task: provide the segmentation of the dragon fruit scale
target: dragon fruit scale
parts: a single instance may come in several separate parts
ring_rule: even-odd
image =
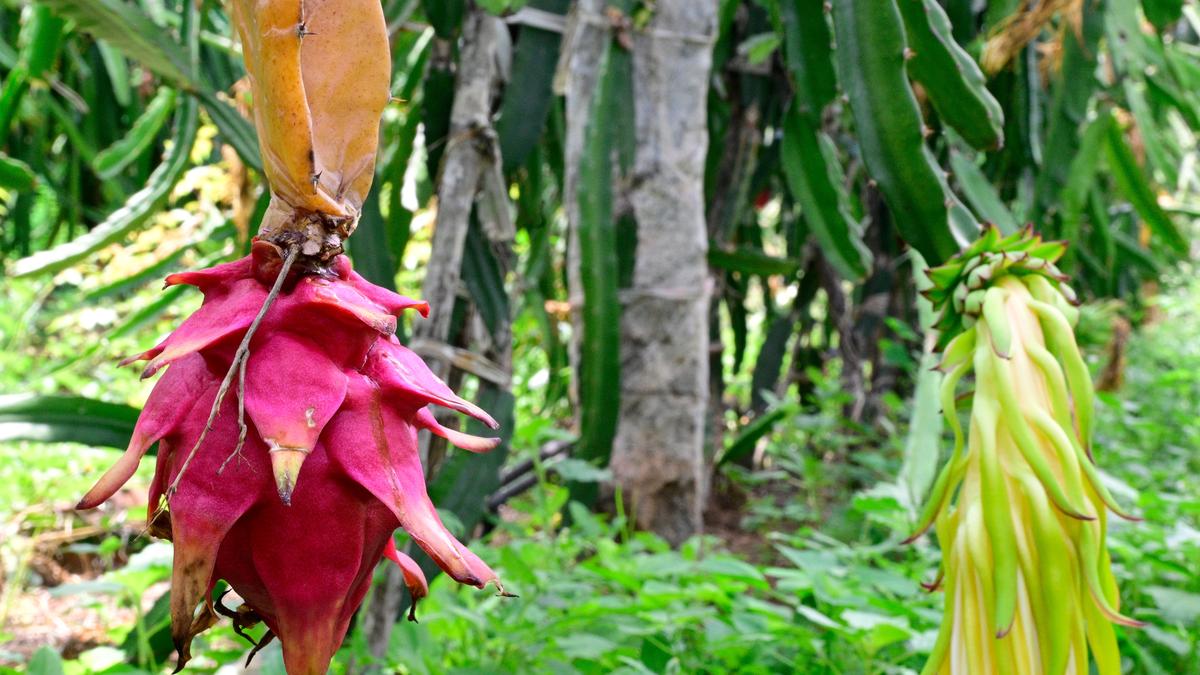
[[[265,300],[280,265],[280,250],[260,240],[249,257],[205,270],[171,275],[166,283],[195,285],[204,295],[203,305],[159,345],[129,360],[148,360],[143,378],[165,369],[138,421],[128,450],[77,506],[92,509],[113,495],[131,476],[150,445],[161,444],[148,499],[152,533],[173,540],[175,551],[170,608],[180,667],[188,661],[190,640],[217,620],[211,594],[217,579],[225,579],[246,603],[234,620],[240,627],[261,619],[281,641],[288,673],[324,673],[369,585],[374,567],[385,555],[400,565],[415,600],[427,591],[419,566],[395,549],[391,533],[400,526],[455,580],[482,588],[491,581],[500,587],[496,574],[446,530],[428,497],[417,447],[417,429],[425,428],[464,449],[477,452],[491,450],[500,439],[471,436],[439,425],[428,406],[438,404],[496,426],[490,415],[457,396],[394,336],[397,315],[409,308],[427,313],[427,305],[372,285],[352,270],[345,256],[337,257],[328,273],[290,275],[250,341],[241,403],[233,392],[222,400],[210,431],[197,446],[237,348]],[[245,438],[240,442],[239,406],[244,406]]]

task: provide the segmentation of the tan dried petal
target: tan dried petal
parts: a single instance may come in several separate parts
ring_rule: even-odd
[[[253,94],[254,114],[266,173],[273,195],[294,211],[329,215],[337,218],[356,217],[372,181],[381,112],[388,101],[391,67],[385,20],[379,0],[231,0],[231,14],[240,34]]]
[[[381,115],[390,98],[391,63],[385,20],[379,0],[305,0],[307,27],[313,34],[305,38],[301,56],[302,75],[314,131],[315,167],[321,187],[341,204],[348,204],[357,214],[372,182]]]

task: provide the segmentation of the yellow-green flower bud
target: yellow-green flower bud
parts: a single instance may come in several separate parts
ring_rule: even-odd
[[[1123,514],[1100,479],[1090,454],[1093,396],[1091,380],[1072,331],[1074,296],[1053,264],[1063,251],[1063,244],[1043,242],[1028,229],[1003,239],[990,228],[979,241],[943,266],[929,271],[935,285],[927,295],[943,312],[938,324],[945,349],[943,368],[950,368],[942,390],[943,411],[956,437],[956,447],[934,485],[915,537],[933,524],[944,554],[939,577],[945,589],[945,617],[925,673],[975,674],[980,673],[1088,673],[1090,661],[1101,675],[1119,675],[1120,664],[1113,624],[1140,625],[1120,614],[1117,590],[1105,544],[1107,510]],[[974,378],[969,428],[964,441],[954,404],[959,383],[970,373]],[[974,301],[955,303],[967,286]]]

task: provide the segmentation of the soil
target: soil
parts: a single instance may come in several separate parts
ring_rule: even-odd
[[[27,520],[28,512],[16,516],[17,522],[5,523],[5,553],[15,553],[16,560],[6,560],[8,577],[3,579],[3,593],[0,597],[0,634],[4,635],[0,649],[0,667],[24,665],[39,648],[50,646],[68,660],[93,647],[112,644],[109,628],[132,625],[138,613],[119,594],[95,592],[70,592],[69,586],[95,580],[104,572],[123,566],[129,558],[128,544],[145,543],[140,537],[142,523],[124,522],[114,526],[102,524],[100,512],[78,514],[68,504],[54,507],[52,521],[59,524],[54,530],[31,531]],[[78,544],[98,544],[112,534],[126,544],[110,555],[102,556]],[[105,513],[122,512],[140,501],[130,490],[122,490]],[[166,588],[166,583],[146,594],[144,602],[152,603]]]
[[[109,594],[74,594],[56,597],[49,587],[28,588],[16,596],[8,612],[2,631],[9,636],[0,652],[0,666],[16,666],[24,664],[41,647],[48,646],[57,651],[66,659],[74,658],[86,650],[113,642],[107,630],[113,626],[130,625],[137,619],[133,607],[121,607],[116,596]]]

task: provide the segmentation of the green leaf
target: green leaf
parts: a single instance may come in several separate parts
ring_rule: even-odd
[[[699,571],[705,575],[717,578],[741,581],[763,590],[770,589],[762,570],[754,565],[736,558],[723,556],[722,557],[710,556],[701,561],[698,566]]]
[[[29,88],[29,77],[24,68],[19,67],[8,73],[4,80],[3,89],[0,89],[0,143],[4,143],[11,128],[22,99]]]
[[[798,605],[796,608],[799,614],[809,621],[819,626],[830,629],[837,630],[843,629],[844,626],[825,614],[817,610],[805,605]]]
[[[81,130],[63,104],[53,98],[45,98],[48,112],[69,140],[81,159],[90,164],[97,152],[91,140]]]
[[[486,500],[500,485],[500,470],[509,454],[510,440],[515,427],[513,395],[488,382],[482,382],[476,404],[490,412],[500,425],[499,431],[492,431],[475,419],[467,421],[466,433],[482,436],[500,435],[502,444],[484,455],[462,451],[451,452],[429,486],[430,497],[438,507],[454,513],[468,532],[472,532],[486,513]]]
[[[1149,586],[1143,590],[1153,598],[1164,619],[1170,622],[1186,625],[1194,625],[1200,618],[1200,594],[1190,592],[1174,588],[1158,586]]]
[[[121,0],[45,0],[61,16],[74,21],[77,29],[87,32],[135,60],[183,91],[200,99],[225,140],[230,143],[249,167],[261,172],[263,166],[253,125],[198,80],[195,64],[190,62],[188,52],[174,40],[169,30],[154,23],[134,6]],[[3,112],[3,100],[0,96],[0,112]],[[199,39],[198,30],[193,38]]]
[[[781,160],[789,191],[794,199],[799,203],[806,223],[820,246],[822,253],[838,273],[850,281],[864,277],[871,264],[872,254],[862,241],[861,228],[850,214],[844,182],[832,143],[819,135],[811,117],[793,106],[785,116]]]
[[[63,29],[63,22],[52,15],[44,5],[38,4],[29,6],[18,36],[20,50],[16,66],[6,75],[3,89],[0,93],[0,144],[4,144],[25,93],[29,90],[30,81],[39,78],[52,64],[57,55]]]
[[[557,33],[523,25],[520,31],[513,58],[512,79],[504,89],[503,98],[496,127],[505,171],[509,172],[521,165],[541,136],[553,98],[552,84],[558,60],[561,36]],[[540,4],[560,4],[565,12],[565,3],[534,2],[534,7]]]
[[[1167,267],[1167,263],[1141,245],[1136,238],[1114,228],[1111,232],[1111,237],[1114,243],[1118,255],[1114,267],[1121,269],[1126,269],[1130,267],[1136,267],[1140,269],[1151,278],[1161,275]]]
[[[17,50],[12,47],[4,38],[0,37],[0,66],[6,69],[11,69],[15,68],[19,57]]]
[[[1106,146],[1110,169],[1114,180],[1121,191],[1130,202],[1141,220],[1150,228],[1154,235],[1176,251],[1187,252],[1188,242],[1176,225],[1158,203],[1156,195],[1149,179],[1137,162],[1132,150],[1125,140],[1124,133],[1119,124],[1113,124],[1108,129]]]
[[[73,442],[96,446],[105,446],[123,449],[127,447],[140,411],[128,405],[110,403],[82,397],[68,396],[44,396],[25,394],[0,395],[0,441],[22,440],[52,442]]]
[[[198,129],[199,119],[199,105],[195,98],[189,97],[177,111],[171,143],[167,154],[163,161],[150,175],[146,186],[134,194],[119,208],[85,234],[69,242],[16,261],[10,271],[15,276],[54,272],[76,262],[104,247],[116,242],[147,221],[165,202],[187,166]],[[194,75],[198,71],[200,22],[198,6],[194,3],[182,3],[181,32],[185,49],[174,49],[189,74]],[[87,5],[98,12],[94,16],[111,20],[121,20],[120,12],[116,17],[104,14],[103,9],[111,0],[99,0]],[[77,3],[63,0],[55,6],[77,7]],[[89,10],[84,10],[84,16],[93,16]],[[148,23],[145,17],[135,16]]]
[[[888,645],[908,639],[912,634],[905,622],[897,617],[871,612],[856,610],[845,610],[840,617],[850,629],[865,632],[863,648],[871,652],[881,649]]]
[[[453,39],[458,32],[463,20],[465,0],[422,0],[422,5],[427,18],[439,37],[443,39]]]
[[[1165,667],[1147,650],[1141,645],[1134,641],[1124,641],[1128,645],[1132,654],[1140,664],[1141,667],[1135,671],[1148,675],[1170,675],[1173,671],[1169,670]]]
[[[23,161],[0,154],[0,187],[13,191],[20,192],[32,190],[37,182],[36,176],[30,167]]]
[[[387,245],[386,226],[379,204],[379,189],[371,190],[363,204],[360,218],[353,237],[347,240],[348,252],[355,265],[355,269],[369,281],[379,286],[395,291],[396,287],[395,280],[397,265]]]
[[[191,247],[184,246],[166,255],[152,264],[128,275],[98,287],[82,296],[79,303],[84,304],[95,302],[109,297],[130,293],[154,280],[161,280],[174,269],[178,268],[180,259]]]
[[[770,432],[778,422],[794,411],[790,404],[780,404],[759,416],[742,428],[736,437],[726,446],[725,450],[714,465],[718,467],[752,452],[760,439]]]
[[[50,14],[46,7],[49,3],[42,2],[32,5],[28,30],[23,29],[20,36],[21,44],[20,60],[30,78],[39,79],[52,68],[57,57],[63,34],[64,23],[61,19]]]
[[[1079,242],[1082,216],[1097,176],[1110,127],[1116,122],[1110,114],[1099,114],[1085,129],[1077,153],[1072,159],[1060,194],[1061,234],[1069,242]]]
[[[1148,623],[1141,629],[1148,638],[1155,643],[1172,651],[1176,656],[1185,657],[1189,654],[1191,650],[1189,642],[1175,634],[1164,630],[1153,624]]]
[[[104,334],[102,338],[81,351],[55,365],[52,372],[66,370],[78,362],[92,357],[108,347],[111,340],[130,334],[154,320],[174,306],[177,302],[188,290],[188,286],[178,285],[166,289],[153,301],[136,311],[127,315]]]
[[[714,268],[759,276],[782,275],[788,277],[794,276],[802,263],[797,260],[773,256],[755,248],[744,246],[726,250],[712,244],[709,249],[707,257],[710,265]]]
[[[908,500],[906,506],[916,517],[937,472],[943,421],[939,395],[943,375],[936,367],[940,359],[935,352],[936,340],[929,340],[920,360],[904,452],[904,457],[898,479]],[[932,282],[925,273],[927,266],[915,251],[911,256],[914,285],[919,292],[932,288]],[[917,296],[922,330],[927,334],[934,329],[936,318],[931,303],[925,297]]]
[[[121,52],[102,40],[96,40],[96,47],[112,86],[111,90],[114,97],[121,106],[127,108],[133,103],[134,88],[131,82],[132,75],[130,66]]]
[[[943,172],[925,141],[925,124],[907,78],[904,29],[895,0],[833,0],[832,5],[837,48],[835,55],[839,80],[850,105],[860,152],[869,174],[884,197],[900,235],[933,265],[938,265],[976,237],[980,224],[949,189]]]
[[[474,304],[489,331],[495,333],[508,324],[510,314],[509,299],[504,284],[504,278],[500,265],[492,251],[487,238],[477,220],[472,218],[464,245],[462,277]]]
[[[43,646],[36,651],[31,658],[26,668],[25,672],[29,675],[63,675],[64,671],[62,659],[58,652],[47,646]]]
[[[767,395],[773,393],[778,383],[785,356],[787,352],[787,346],[795,328],[796,316],[793,311],[773,319],[768,327],[752,371],[751,392],[751,408],[760,413],[767,408]]]
[[[109,179],[118,175],[130,164],[139,158],[151,145],[169,118],[175,106],[176,96],[175,90],[163,87],[148,104],[127,133],[107,148],[97,153],[93,161],[93,168],[101,179]]]
[[[986,86],[986,80],[978,64],[954,39],[950,22],[944,9],[934,0],[902,0],[897,3],[903,18],[910,56],[907,66],[909,74],[923,85],[931,103],[942,119],[957,131],[971,146],[981,150],[996,149],[1003,144],[1004,115],[1000,105]]]
[[[210,91],[204,89],[193,92],[193,95],[199,97],[210,117],[216,125],[223,139],[231,145],[245,164],[257,172],[262,174],[262,161],[256,131],[252,123],[245,118],[237,110]]]
[[[434,41],[435,32],[430,28],[422,32],[413,42],[412,46],[402,60],[397,59],[396,78],[394,85],[394,96],[402,101],[412,101],[423,79]]]
[[[942,0],[940,4],[942,5],[952,26],[953,36],[955,40],[961,44],[968,45],[973,41],[977,34],[976,12],[973,0]]]
[[[753,65],[761,64],[771,57],[779,47],[781,42],[779,37],[774,33],[767,32],[749,37],[738,46],[738,53],[746,58],[749,63]]]
[[[1142,0],[1142,6],[1146,19],[1160,32],[1164,32],[1172,24],[1181,18],[1184,4],[1184,0]]]
[[[120,239],[141,225],[160,209],[187,166],[199,123],[199,105],[195,98],[188,97],[175,116],[175,126],[168,154],[150,175],[149,183],[131,197],[98,225],[85,234],[66,243],[21,259],[12,265],[13,276],[49,273],[63,268]],[[199,58],[199,28],[198,7],[190,2],[185,2],[180,31],[186,45],[186,65],[189,73],[196,74]]]
[[[667,667],[674,656],[667,647],[671,642],[664,634],[660,634],[643,638],[639,650],[639,661],[650,673],[662,673],[667,672]]]
[[[1062,54],[1058,80],[1052,88],[1053,96],[1046,123],[1044,161],[1035,186],[1037,212],[1034,219],[1036,223],[1042,213],[1051,207],[1066,178],[1071,159],[1077,152],[1080,140],[1079,129],[1085,119],[1088,106],[1097,85],[1096,71],[1101,37],[1104,31],[1105,11],[1089,11],[1083,13],[1082,29],[1065,32],[1062,41]]]
[[[149,647],[150,655],[158,663],[165,662],[174,649],[170,628],[170,592],[167,590],[162,592],[142,619],[140,626],[136,625],[128,634],[121,646],[129,661],[136,663],[143,643]],[[218,584],[214,591],[222,591],[223,582]]]
[[[161,208],[186,167],[198,125],[198,106],[195,100],[188,97],[180,107],[170,148],[166,157],[150,176],[147,186],[132,195],[123,206],[112,213],[103,221],[85,234],[71,241],[16,261],[12,268],[11,274],[16,277],[50,273],[62,269],[123,238],[144,223]]]
[[[1019,228],[1018,224],[1010,211],[1000,198],[996,190],[976,164],[963,153],[952,150],[949,157],[951,168],[961,190],[975,213],[985,222],[995,225],[1001,233],[1007,235],[1015,233]]]
[[[552,464],[552,470],[566,480],[577,483],[596,483],[613,480],[611,470],[598,468],[594,464],[580,459],[566,458]]]
[[[450,127],[450,119],[454,98],[455,77],[452,69],[436,59],[429,67],[424,79],[421,111],[428,176],[432,179],[438,175]]]
[[[749,278],[742,276],[727,275],[725,280],[722,298],[728,312],[729,326],[733,339],[733,349],[732,372],[740,372],[743,360],[747,351],[749,332],[749,312],[745,301],[748,290]]]
[[[577,632],[558,636],[552,638],[554,645],[563,652],[564,656],[569,659],[578,659],[586,662],[595,661],[604,655],[614,652],[618,647],[618,643],[605,637],[586,632]]]
[[[191,81],[187,74],[190,70],[185,52],[164,28],[155,24],[132,4],[118,0],[41,0],[41,4],[51,7],[59,16],[74,21],[76,28],[104,40],[127,56],[137,61],[157,74],[177,84]]]
[[[1161,175],[1163,182],[1168,185],[1178,184],[1180,158],[1167,148],[1171,143],[1171,135],[1164,134],[1157,124],[1146,99],[1144,84],[1127,79],[1124,84],[1123,91],[1142,143],[1148,166],[1153,174]]]
[[[823,3],[810,0],[779,0],[780,29],[784,37],[785,62],[796,88],[797,101],[804,113],[819,114],[836,94],[837,84],[833,66],[831,35]]]

